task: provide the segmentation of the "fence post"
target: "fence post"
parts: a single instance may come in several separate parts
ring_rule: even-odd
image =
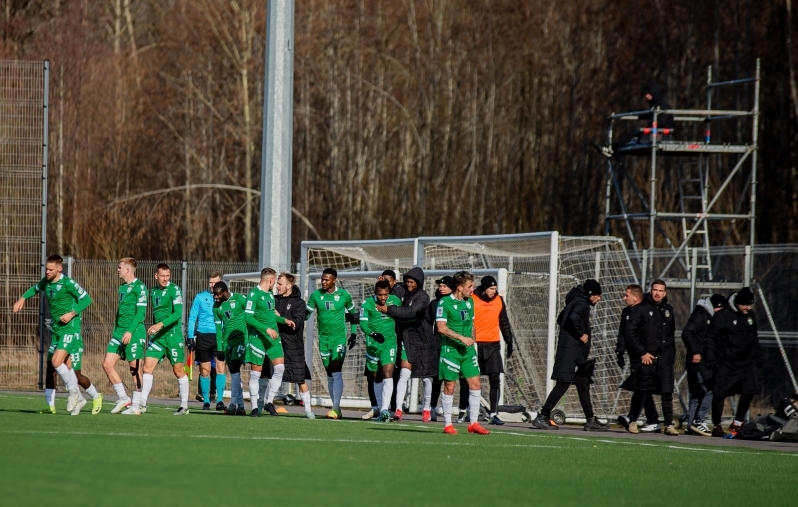
[[[556,340],[555,336],[556,330],[557,306],[557,301],[559,270],[559,236],[557,231],[553,231],[551,236],[550,251],[548,310],[548,326],[547,333],[548,337],[547,350],[546,373],[546,395],[547,397],[553,388],[553,382],[551,379],[555,355]]]
[[[508,300],[507,298],[508,270],[501,268],[498,274],[497,287],[497,291],[500,296],[504,298],[506,306]],[[505,374],[501,372],[500,376],[499,405],[504,405],[505,380]],[[500,352],[502,359],[502,363],[506,365],[506,345],[503,338],[500,341]]]
[[[182,290],[184,304],[182,306],[182,316],[183,330],[184,336],[187,331],[187,268],[188,264],[187,261],[182,261],[181,278],[181,292]]]

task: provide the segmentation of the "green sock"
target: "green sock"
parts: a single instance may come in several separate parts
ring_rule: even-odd
[[[226,383],[226,375],[224,374],[217,373],[216,378],[216,383],[217,403],[222,402]]]
[[[200,376],[200,387],[203,396],[203,400],[205,404],[210,404],[210,377],[204,377]]]

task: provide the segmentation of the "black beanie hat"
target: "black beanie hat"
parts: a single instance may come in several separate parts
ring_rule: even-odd
[[[725,307],[726,299],[723,295],[719,294],[713,294],[710,298],[710,302],[714,309]]]
[[[493,287],[497,286],[497,282],[495,278],[489,275],[482,278],[481,281],[479,288],[483,291],[491,287]]]
[[[457,288],[456,287],[452,276],[447,275],[439,279],[435,280],[436,285],[444,284],[448,287],[453,291]]]
[[[588,279],[583,283],[583,287],[585,291],[588,296],[599,295],[603,294],[600,286],[599,282],[593,279]]]
[[[735,304],[740,305],[752,305],[754,302],[754,296],[751,290],[747,287],[743,287],[740,291],[738,291],[735,297]]]

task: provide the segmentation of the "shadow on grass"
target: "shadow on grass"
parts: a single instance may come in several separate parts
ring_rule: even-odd
[[[55,414],[45,414],[47,413],[40,414],[38,410],[18,409],[10,409],[0,408],[0,412],[15,413],[33,414],[40,415],[59,415],[59,413]],[[70,413],[65,411],[64,413],[68,414]]]
[[[418,429],[403,427],[399,427],[395,426],[391,427],[389,423],[384,426],[377,426],[369,427],[370,430],[385,431],[407,432],[420,433],[431,434],[431,432],[427,430],[422,429]]]

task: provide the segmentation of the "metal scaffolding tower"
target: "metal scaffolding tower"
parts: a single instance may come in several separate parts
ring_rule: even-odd
[[[631,143],[617,148],[612,158],[608,158],[605,212],[605,234],[610,235],[613,221],[621,224],[640,269],[642,280],[660,278],[668,280],[668,287],[698,289],[738,287],[751,281],[721,281],[716,278],[710,248],[728,242],[734,225],[747,224],[749,251],[755,240],[757,162],[760,77],[760,63],[757,59],[755,74],[751,78],[712,82],[712,66],[708,68],[705,109],[678,109],[628,112],[610,115],[607,125],[607,139],[611,146],[616,122],[649,122],[648,126],[636,129],[637,136]],[[721,88],[732,88],[737,99],[748,89],[749,83],[754,83],[750,110],[713,109],[713,99],[718,100]],[[633,161],[643,159],[648,170],[648,192],[635,181],[641,164]],[[657,119],[666,113],[673,116],[675,128],[658,128]],[[653,249],[670,251],[655,272]],[[746,257],[745,273],[752,273],[750,255]],[[729,133],[732,140],[725,143],[720,135]]]

